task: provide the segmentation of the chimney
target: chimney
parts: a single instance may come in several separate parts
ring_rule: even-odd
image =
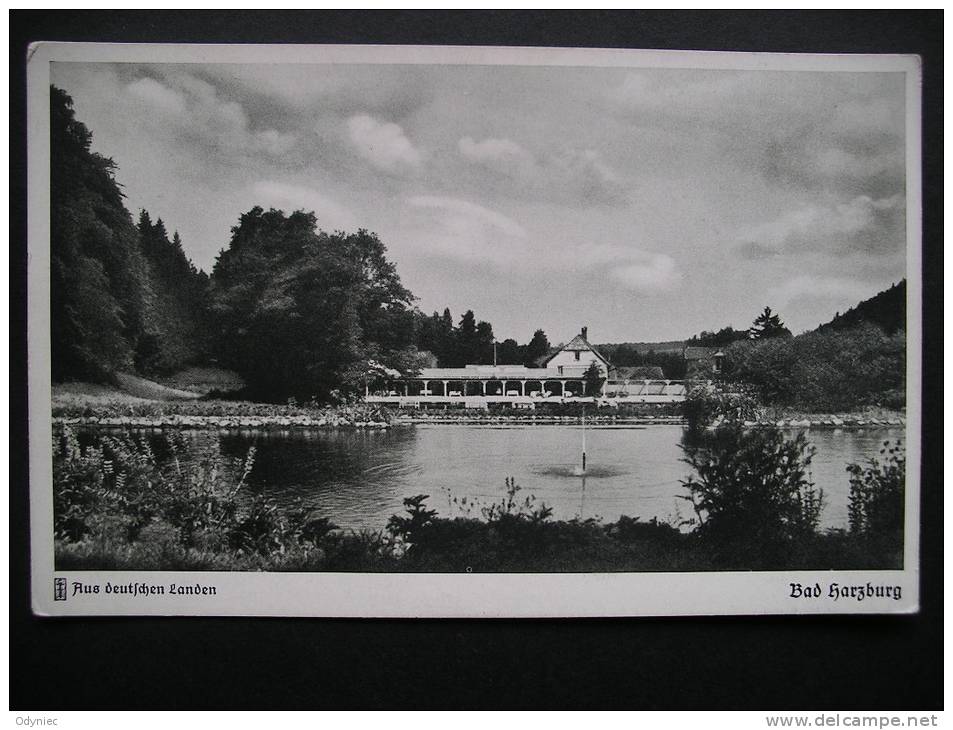
[[[587,334],[588,330],[587,326],[583,326],[581,329],[581,335],[583,339],[587,339]]]

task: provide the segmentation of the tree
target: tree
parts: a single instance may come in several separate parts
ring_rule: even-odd
[[[115,165],[112,160],[91,151],[92,132],[75,118],[72,99],[60,89],[51,86],[50,169],[51,176],[50,201],[50,259],[52,372],[54,380],[75,379],[105,379],[118,370],[130,368],[136,350],[154,328],[150,313],[152,290],[147,267],[140,253],[137,233],[114,177]]]
[[[736,342],[726,349],[725,377],[731,381],[746,383],[756,387],[765,404],[794,407],[808,411],[829,413],[868,405],[902,409],[904,402],[906,338],[903,332],[888,336],[876,325],[863,323],[853,329],[816,331],[789,338],[780,337]]]
[[[770,307],[766,306],[764,310],[754,321],[752,326],[748,331],[748,337],[751,339],[764,339],[778,337],[792,337],[791,332],[785,326],[778,315],[773,313]]]
[[[494,336],[491,323],[484,321],[479,321],[476,327],[475,342],[476,342],[474,363],[481,364],[491,364],[493,361]]]
[[[685,344],[691,346],[716,347],[724,347],[737,340],[745,339],[749,337],[749,331],[737,330],[730,326],[727,326],[715,332],[703,331],[699,334],[692,337]]]
[[[458,327],[454,334],[454,345],[450,361],[450,367],[462,367],[469,363],[476,363],[478,359],[478,347],[477,328],[475,316],[472,310],[467,310],[462,316]]]
[[[136,354],[136,368],[145,372],[168,372],[195,361],[205,354],[207,347],[207,276],[193,265],[184,252],[179,234],[175,232],[170,240],[165,226],[160,217],[154,225],[147,211],[140,210],[138,228],[141,251],[148,264],[153,286],[153,300],[156,328],[140,345]]]
[[[819,331],[849,329],[866,322],[876,324],[889,335],[905,330],[906,322],[906,280],[902,280],[871,298],[861,302],[844,313],[836,313],[831,321],[818,327]]]
[[[770,561],[784,558],[788,552],[784,544],[816,532],[823,504],[823,491],[815,489],[810,477],[810,464],[815,451],[801,432],[790,440],[775,426],[748,430],[732,419],[714,430],[697,434],[687,433],[682,447],[686,455],[685,460],[697,473],[682,482],[690,494],[684,497],[691,502],[696,514],[696,533],[714,548],[736,554],[743,549],[742,559],[750,562],[752,553]]]
[[[522,361],[522,350],[515,339],[507,338],[498,344],[497,355],[497,360],[498,364],[505,365],[520,364]]]
[[[534,334],[531,340],[526,346],[524,356],[524,364],[528,367],[537,367],[536,361],[548,354],[551,348],[545,333],[542,329],[537,329]]]
[[[585,391],[587,395],[594,396],[601,394],[602,388],[606,380],[597,364],[593,361],[582,375],[585,383]]]
[[[258,397],[281,401],[289,396],[329,398],[337,391],[358,392],[365,377],[376,366],[398,370],[415,361],[412,295],[401,283],[394,266],[386,257],[386,248],[376,235],[363,230],[351,234],[318,232],[315,213],[298,211],[288,215],[279,210],[256,207],[241,216],[228,248],[219,255],[212,273],[212,308],[219,337],[217,347],[222,362],[238,371]]]
[[[639,354],[636,348],[624,343],[615,348],[610,356],[614,364],[620,366],[633,366],[641,364]]]
[[[456,334],[453,321],[453,316],[449,308],[445,308],[442,314],[438,318],[435,312],[436,326],[436,338],[437,348],[434,352],[438,356],[438,360],[441,365],[448,368],[455,357],[456,341]]]

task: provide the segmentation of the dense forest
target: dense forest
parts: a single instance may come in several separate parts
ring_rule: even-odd
[[[767,308],[754,322],[745,339],[736,340],[724,348],[726,359],[723,377],[727,380],[753,387],[764,404],[817,412],[835,410],[846,410],[870,406],[901,409],[905,404],[906,335],[902,314],[905,310],[905,286],[901,283],[861,303],[846,314],[836,316],[832,322],[797,336],[792,336],[779,317]]]
[[[123,195],[114,177],[114,161],[91,151],[92,133],[74,117],[71,98],[59,89],[51,88],[51,338],[53,379],[105,379],[115,372],[134,368],[144,373],[175,369],[195,359],[204,351],[203,311],[207,277],[189,263],[176,233],[170,242],[162,220],[153,225],[145,212],[137,228],[123,202]]]
[[[817,331],[821,332],[836,331],[853,328],[865,322],[877,325],[887,334],[892,335],[905,329],[906,305],[906,280],[903,280],[843,313],[837,313],[830,322],[820,325]]]

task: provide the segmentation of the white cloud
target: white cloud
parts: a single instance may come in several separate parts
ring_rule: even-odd
[[[398,237],[401,241],[401,248],[414,250],[417,257],[435,255],[472,264],[480,264],[492,267],[503,267],[526,261],[530,235],[524,227],[504,214],[466,200],[440,196],[415,196],[408,199]]]
[[[408,203],[413,207],[437,209],[449,214],[468,219],[483,225],[495,228],[508,235],[518,238],[527,238],[527,233],[524,227],[505,215],[468,201],[452,198],[437,196],[416,196],[409,199]]]
[[[822,300],[830,303],[831,307],[843,311],[861,301],[870,297],[876,290],[872,291],[870,283],[841,277],[833,277],[801,275],[787,281],[775,291],[781,306],[787,306],[795,302],[807,300]]]
[[[279,156],[291,150],[294,146],[296,139],[294,135],[283,134],[272,129],[255,133],[255,138],[259,146],[273,156]]]
[[[380,169],[389,172],[395,172],[405,169],[418,167],[422,161],[422,154],[409,140],[400,126],[390,122],[381,122],[366,114],[353,116],[347,120],[347,128],[350,141],[358,153],[366,160]]]
[[[614,243],[581,243],[569,240],[541,242],[521,224],[504,214],[466,200],[440,196],[416,196],[408,199],[408,207],[418,213],[413,228],[405,229],[402,238],[419,250],[509,271],[531,271],[555,275],[578,274],[595,275],[621,284],[630,291],[649,293],[668,291],[678,286],[683,278],[674,258],[666,254],[647,251],[637,246]]]
[[[609,270],[612,277],[634,291],[648,293],[667,291],[673,289],[681,282],[682,276],[673,258],[665,254],[649,253],[640,253],[634,256],[636,260],[613,267]]]
[[[742,244],[748,251],[762,255],[811,251],[826,251],[836,255],[856,252],[878,254],[894,253],[904,248],[904,199],[897,194],[888,198],[874,199],[868,196],[858,196],[845,203],[807,206],[784,214],[774,220],[751,228],[741,234]]]
[[[470,161],[492,166],[535,167],[536,161],[532,154],[517,143],[511,140],[503,138],[489,138],[478,142],[469,137],[464,137],[458,141],[458,148],[462,155]]]
[[[497,184],[501,174],[513,184],[511,190],[514,194],[577,203],[615,204],[627,201],[627,191],[620,176],[607,164],[595,150],[566,149],[552,154],[534,154],[516,142],[507,138],[488,138],[478,142],[469,136],[458,141],[459,153],[469,161],[497,175]]]
[[[158,133],[186,140],[199,140],[207,150],[221,150],[225,155],[239,153],[249,154],[262,153],[278,158],[292,149],[298,139],[295,135],[283,133],[274,129],[252,130],[248,116],[241,104],[220,97],[213,85],[187,74],[166,73],[163,82],[151,77],[141,77],[125,85],[125,93],[138,104],[148,108],[144,122],[157,129]]]
[[[317,214],[319,228],[328,231],[340,230],[353,231],[359,227],[356,216],[350,209],[327,196],[307,187],[267,180],[252,185],[252,195],[255,203],[264,207],[273,207],[290,212],[298,209]]]
[[[571,260],[579,268],[585,267],[599,269],[631,290],[641,292],[658,292],[671,290],[679,285],[683,276],[674,258],[666,254],[648,251],[638,246],[613,243],[591,243],[578,246],[578,255],[574,254]]]
[[[876,197],[886,197],[903,189],[904,99],[901,74],[821,74],[794,72],[670,70],[633,72],[608,92],[609,102],[635,129],[653,129],[666,136],[674,147],[720,158],[714,164],[735,163],[750,173],[759,172],[767,182],[782,187],[866,194]]]
[[[167,87],[154,79],[146,77],[138,79],[127,86],[127,90],[129,94],[155,111],[176,116],[184,116],[186,112],[186,102],[183,94]]]

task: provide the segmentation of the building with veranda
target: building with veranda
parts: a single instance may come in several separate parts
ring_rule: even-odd
[[[527,367],[523,365],[493,365],[469,364],[461,368],[422,368],[417,374],[389,379],[379,388],[372,391],[369,383],[365,391],[367,401],[414,407],[436,404],[486,407],[492,403],[505,403],[519,407],[533,407],[537,403],[578,399],[647,402],[673,402],[684,398],[684,383],[656,378],[635,380],[627,378],[613,379],[615,371],[610,362],[589,342],[587,328],[583,327],[578,335],[546,357],[539,367]],[[586,377],[592,364],[596,367],[602,380],[596,392],[592,392],[592,381]]]

